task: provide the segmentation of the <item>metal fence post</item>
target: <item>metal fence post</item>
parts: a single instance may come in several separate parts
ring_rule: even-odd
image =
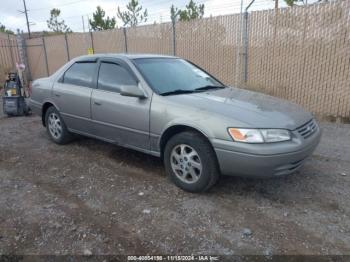
[[[244,65],[243,70],[244,82],[246,83],[248,79],[248,12],[245,12],[244,15],[244,24],[243,33],[244,51],[243,53],[244,57]]]
[[[89,35],[90,33],[91,47],[93,51],[93,55],[95,53],[94,48],[93,34],[91,30],[90,32]]]
[[[10,34],[7,34],[8,41],[8,45],[10,49],[11,58],[12,62],[11,60],[12,64],[12,66],[15,67],[15,64],[13,55],[13,51],[12,44],[10,38]]]
[[[22,41],[24,44],[22,45],[24,52],[24,59],[26,66],[26,68],[28,69],[27,73],[28,71],[28,82],[33,80],[32,75],[31,69],[29,64],[28,53],[28,47],[25,40],[22,35]]]
[[[6,62],[6,57],[3,53],[3,48],[0,48],[0,61],[5,64]],[[4,44],[3,43],[2,39],[0,39],[0,45]]]
[[[30,68],[28,56],[28,46],[27,46],[25,38],[23,36],[23,30],[21,33],[19,29],[17,31],[17,43],[19,43],[19,50],[21,63],[25,64],[26,68],[26,73],[27,83],[32,80],[31,68]]]
[[[123,28],[124,37],[125,49],[125,53],[128,53],[127,36],[126,28],[124,26]]]
[[[245,8],[244,17],[243,39],[244,43],[244,82],[247,83],[248,79],[248,10],[255,1],[256,0],[251,0],[251,1],[247,7]]]
[[[44,55],[46,67],[47,76],[49,76],[49,70],[48,63],[47,52],[46,48],[45,39],[46,38],[42,37],[42,42],[44,51]]]
[[[243,49],[242,37],[244,24],[243,13],[243,8],[244,0],[241,0],[240,8],[239,25],[239,30],[237,30],[236,38],[236,60],[235,77],[234,82],[236,86],[239,86],[241,84],[242,64],[241,57],[242,59],[243,52],[242,47]]]
[[[172,19],[172,34],[173,32],[172,36],[173,40],[172,38],[173,52],[173,56],[176,56],[176,24],[175,26],[176,22],[175,19]]]
[[[67,62],[70,61],[69,44],[68,46],[67,34],[65,32],[64,38],[65,36],[65,42],[66,50],[67,58]]]

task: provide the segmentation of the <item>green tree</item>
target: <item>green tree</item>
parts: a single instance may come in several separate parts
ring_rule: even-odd
[[[172,21],[175,21],[178,17],[180,22],[181,21],[190,21],[190,20],[202,18],[204,15],[204,8],[205,8],[204,4],[197,4],[192,0],[189,1],[189,2],[183,10],[177,8],[172,5],[170,11],[170,13]]]
[[[284,0],[287,5],[291,7],[295,5],[296,4],[308,5],[307,4],[307,0]],[[320,3],[324,3],[329,1],[327,0],[319,0],[316,2]],[[277,1],[279,0],[274,0]]]
[[[68,33],[73,31],[66,25],[64,20],[59,20],[59,17],[61,12],[59,9],[55,8],[50,11],[50,18],[51,19],[47,20],[47,25],[49,29],[56,33]]]
[[[136,26],[140,23],[145,22],[147,21],[148,13],[147,9],[143,10],[142,12],[143,7],[139,4],[138,0],[130,0],[130,1],[126,6],[127,11],[122,12],[118,5],[118,11],[117,15],[123,22],[123,26]]]
[[[92,29],[94,31],[106,30],[115,28],[116,26],[116,21],[115,17],[110,18],[108,15],[105,19],[105,11],[99,6],[97,6],[96,12],[93,13],[93,19],[89,19],[89,22]]]
[[[300,3],[304,2],[300,0],[284,0],[287,5],[292,7],[293,5],[294,7],[294,4]]]
[[[10,34],[14,34],[14,32],[13,31],[6,28],[6,26],[0,23],[0,32]]]

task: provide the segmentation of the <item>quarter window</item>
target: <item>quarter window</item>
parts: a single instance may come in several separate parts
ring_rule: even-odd
[[[114,63],[110,63],[102,62],[100,67],[98,81],[98,88],[102,90],[110,91],[119,93],[120,91],[121,86],[126,85],[137,85],[137,82],[130,72],[123,67],[119,65]]]
[[[92,83],[94,74],[95,74],[96,64],[95,62],[78,62],[74,64],[65,72],[63,82],[69,84],[81,86],[90,87]]]

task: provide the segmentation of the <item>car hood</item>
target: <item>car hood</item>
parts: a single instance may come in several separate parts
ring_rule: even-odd
[[[168,96],[169,99],[176,103],[191,107],[214,114],[218,117],[224,117],[232,120],[233,123],[241,123],[241,127],[264,128],[283,128],[293,130],[312,119],[312,115],[296,104],[271,96],[260,93],[232,87],[223,89],[213,90],[197,93],[180,95]]]

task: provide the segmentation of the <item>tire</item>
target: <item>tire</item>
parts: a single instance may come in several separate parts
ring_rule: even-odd
[[[215,153],[212,148],[211,144],[199,133],[186,131],[175,135],[166,144],[164,152],[164,163],[167,174],[168,174],[173,182],[180,188],[186,191],[194,193],[203,192],[209,190],[217,181],[220,175],[219,169]]]
[[[52,106],[47,109],[45,116],[45,123],[48,135],[49,135],[50,139],[56,143],[61,145],[69,143],[72,139],[73,137],[71,133],[68,130],[62,118],[59,113],[55,107]]]

